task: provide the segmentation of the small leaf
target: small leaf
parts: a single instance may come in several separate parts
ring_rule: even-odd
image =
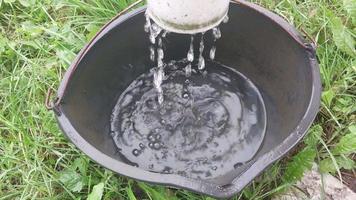
[[[319,125],[314,125],[309,131],[309,132],[306,137],[304,141],[305,141],[306,144],[311,147],[315,146],[318,142],[323,132],[323,131],[322,127],[318,124]]]
[[[23,40],[18,43],[21,43],[23,45],[29,46],[35,48],[36,49],[40,49],[40,47],[36,42],[35,40]]]
[[[337,171],[336,167],[333,162],[331,158],[326,158],[319,163],[320,171],[323,173],[334,173]],[[353,169],[355,166],[355,162],[351,159],[347,157],[341,156],[336,156],[335,159],[337,163],[340,168],[349,169]]]
[[[205,200],[214,200],[214,199],[210,197],[206,197]]]
[[[356,135],[356,125],[350,125],[348,128],[348,129],[350,132],[352,134]]]
[[[344,135],[331,151],[334,155],[346,154],[355,153],[356,151],[356,132],[351,132],[351,133]]]
[[[43,31],[42,28],[34,24],[30,21],[26,21],[22,23],[21,24],[21,29],[20,27],[19,31],[22,32],[27,35],[32,37],[36,37],[40,35]]]
[[[329,22],[329,26],[331,30],[333,35],[333,39],[337,47],[341,50],[349,55],[354,57],[356,55],[355,44],[354,38],[351,35],[343,24],[341,19],[333,14],[330,10],[328,13]]]
[[[333,90],[329,89],[328,91],[324,91],[322,94],[322,99],[325,104],[329,107],[331,106],[331,103],[333,99],[335,96],[335,94]]]
[[[68,50],[59,50],[59,48],[56,52],[56,56],[63,62],[66,64],[70,64],[74,59],[75,58],[75,54],[72,52]]]
[[[104,183],[102,182],[94,186],[92,192],[88,195],[87,200],[101,200],[102,198],[102,197],[104,190]]]
[[[122,9],[126,8],[128,5],[129,4],[125,1],[118,1],[119,8]]]
[[[132,190],[131,186],[130,186],[126,188],[127,195],[129,199],[130,200],[137,200]]]
[[[88,163],[87,162],[84,158],[80,157],[76,159],[75,160],[72,166],[73,170],[79,169],[80,172],[82,176],[85,176],[87,172],[88,167]]]
[[[35,5],[36,1],[37,0],[19,0],[20,4],[24,6],[25,7],[29,7],[33,5]]]
[[[66,1],[64,0],[52,0],[52,4],[55,10],[59,10],[60,9],[66,5]]]
[[[152,187],[144,183],[138,183],[139,187],[143,189],[148,195],[149,196],[153,198],[151,199],[158,200],[162,200],[171,199],[174,197],[168,198],[167,199],[166,191],[165,193],[164,188],[160,187]]]
[[[4,0],[4,3],[13,3],[17,0]]]
[[[344,8],[347,12],[349,17],[351,17],[353,25],[356,25],[356,0],[343,0],[343,4]]]
[[[88,41],[92,39],[97,33],[100,29],[100,27],[92,24],[90,24],[85,27],[88,32],[89,32],[86,36],[86,38]]]
[[[310,170],[311,169],[314,162],[314,160],[316,156],[316,151],[314,148],[310,147],[306,147],[306,148],[293,157],[293,160],[287,164],[285,173],[282,179],[289,183],[300,180],[306,170]]]
[[[7,39],[1,36],[1,33],[0,36],[0,53],[1,53],[5,51],[5,48],[7,44]]]
[[[69,189],[74,192],[80,192],[82,189],[85,184],[86,186],[84,179],[81,177],[82,176],[73,170],[64,170],[66,171],[62,171],[60,174],[59,180]]]
[[[356,104],[354,102],[353,98],[349,96],[339,96],[336,100],[336,101],[334,105],[333,110],[344,113],[346,115],[350,114],[356,111]]]

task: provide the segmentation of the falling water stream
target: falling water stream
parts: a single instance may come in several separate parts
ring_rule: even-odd
[[[216,27],[206,33],[202,33],[191,36],[186,58],[164,63],[163,39],[169,33],[158,26],[146,15],[145,31],[149,33],[150,47],[149,46],[150,59],[155,66],[147,72],[142,74],[134,80],[120,96],[112,113],[111,124],[112,136],[121,154],[134,165],[147,170],[160,173],[172,173],[193,178],[208,179],[221,176],[248,161],[256,154],[263,140],[266,126],[266,113],[261,94],[251,80],[235,70],[218,62],[214,61],[216,50],[215,42],[222,37],[220,28]],[[209,58],[205,59],[203,55],[205,48],[204,44],[205,34],[209,33],[213,36],[214,44],[209,51]],[[199,40],[199,50],[195,63],[194,40]],[[223,21],[228,22],[228,16]]]

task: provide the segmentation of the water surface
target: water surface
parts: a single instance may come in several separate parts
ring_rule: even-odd
[[[207,179],[226,174],[240,164],[250,160],[257,152],[264,138],[266,124],[265,109],[260,93],[251,81],[236,71],[213,61],[207,61],[205,71],[197,70],[194,66],[188,76],[186,72],[186,66],[191,63],[186,59],[176,62],[172,62],[164,66],[165,76],[161,83],[162,93],[164,101],[160,102],[153,78],[156,69],[153,69],[134,80],[120,96],[112,114],[111,124],[112,136],[122,155],[139,167],[150,171],[162,173],[172,173],[194,178]]]

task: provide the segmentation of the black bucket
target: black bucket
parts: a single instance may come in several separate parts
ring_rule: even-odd
[[[306,42],[300,34],[282,18],[265,9],[251,3],[243,1],[238,1],[231,4],[229,14],[229,23],[221,25],[222,38],[216,42],[217,48],[216,60],[234,69],[250,79],[256,86],[260,92],[265,104],[267,123],[265,137],[256,155],[250,160],[241,164],[237,168],[232,167],[229,172],[216,179],[208,179],[190,178],[176,174],[155,173],[133,165],[120,154],[110,134],[110,122],[111,114],[119,96],[133,80],[150,69],[148,34],[144,30],[145,19],[144,14],[146,8],[139,8],[127,14],[117,16],[102,29],[97,35],[79,54],[68,70],[62,82],[58,92],[57,101],[51,106],[63,131],[74,144],[97,163],[122,175],[143,181],[172,187],[183,188],[208,195],[220,198],[230,197],[240,191],[251,181],[271,164],[284,155],[290,150],[302,139],[317,113],[319,106],[321,89],[320,76],[314,46]],[[189,47],[189,36],[170,34],[168,38],[166,60],[185,58]]]

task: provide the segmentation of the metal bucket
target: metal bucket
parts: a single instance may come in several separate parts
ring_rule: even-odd
[[[142,181],[173,187],[186,189],[219,198],[226,198],[232,196],[240,191],[271,164],[285,155],[302,139],[318,111],[320,100],[321,87],[319,70],[313,45],[306,42],[300,34],[282,18],[271,12],[257,5],[243,1],[236,1],[230,5],[229,15],[230,19],[229,23],[221,25],[223,36],[216,44],[217,48],[216,60],[235,69],[253,81],[261,93],[266,107],[267,125],[264,140],[256,155],[249,161],[217,179],[206,180],[189,178],[175,174],[163,174],[151,172],[132,165],[121,156],[110,134],[110,116],[113,108],[119,96],[134,79],[148,70],[150,65],[147,33],[144,32],[145,17],[144,16],[145,8],[140,8],[126,14],[118,16],[106,25],[96,36],[79,54],[68,70],[60,85],[55,102],[47,106],[53,110],[62,130],[75,145],[93,160],[116,173]],[[189,45],[190,35],[169,34],[167,46],[167,60],[185,57]]]

